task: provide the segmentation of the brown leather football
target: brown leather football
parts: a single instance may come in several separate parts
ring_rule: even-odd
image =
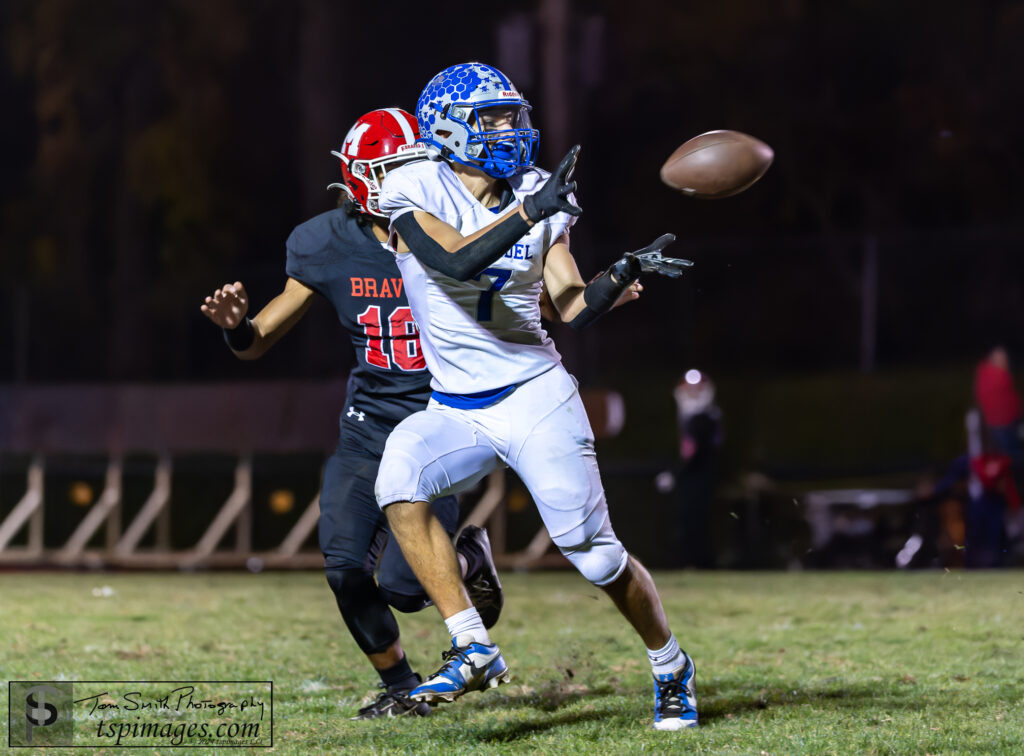
[[[675,150],[661,168],[660,175],[663,182],[672,188],[681,191],[688,196],[705,199],[714,199],[732,196],[748,188],[764,175],[773,160],[773,150],[765,143],[749,135],[737,131],[715,130],[692,138]]]

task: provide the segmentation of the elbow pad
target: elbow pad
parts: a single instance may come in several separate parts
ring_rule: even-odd
[[[410,211],[396,218],[393,225],[410,249],[411,253],[421,262],[449,277],[459,281],[466,281],[480,274],[489,266],[501,257],[530,230],[529,224],[516,212],[480,237],[452,254],[425,232]]]

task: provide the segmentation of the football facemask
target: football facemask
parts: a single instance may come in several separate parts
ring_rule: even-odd
[[[506,177],[517,174],[524,166],[533,165],[537,143],[529,116],[530,106],[526,103],[513,107],[503,103],[491,104],[484,103],[471,108],[471,118],[466,118],[467,124],[473,131],[469,136],[466,151],[468,158],[487,174],[496,177]],[[466,106],[452,109],[455,115],[462,115]]]

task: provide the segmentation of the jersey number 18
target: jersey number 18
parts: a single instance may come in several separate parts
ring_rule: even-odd
[[[390,357],[383,349],[381,310],[380,305],[370,305],[357,318],[357,322],[364,327],[367,343],[365,354],[367,363],[383,369],[390,369],[392,361],[398,369],[405,371],[420,371],[425,369],[425,361],[423,357],[416,323],[408,306],[395,307],[388,318]]]

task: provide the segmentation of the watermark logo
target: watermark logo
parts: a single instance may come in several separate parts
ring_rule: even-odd
[[[59,716],[57,707],[45,701],[47,694],[52,694],[51,700],[55,699],[61,694],[58,689],[48,685],[38,685],[26,690],[26,739],[28,743],[32,743],[32,732],[35,727],[46,727],[55,723]]]
[[[74,694],[72,682],[11,681],[9,685],[9,747],[39,747],[72,745],[74,735],[72,710]]]
[[[9,747],[123,748],[127,747],[172,748],[215,748],[228,747],[271,748],[273,744],[273,683],[269,681],[83,681],[67,682],[13,681],[9,684]]]

